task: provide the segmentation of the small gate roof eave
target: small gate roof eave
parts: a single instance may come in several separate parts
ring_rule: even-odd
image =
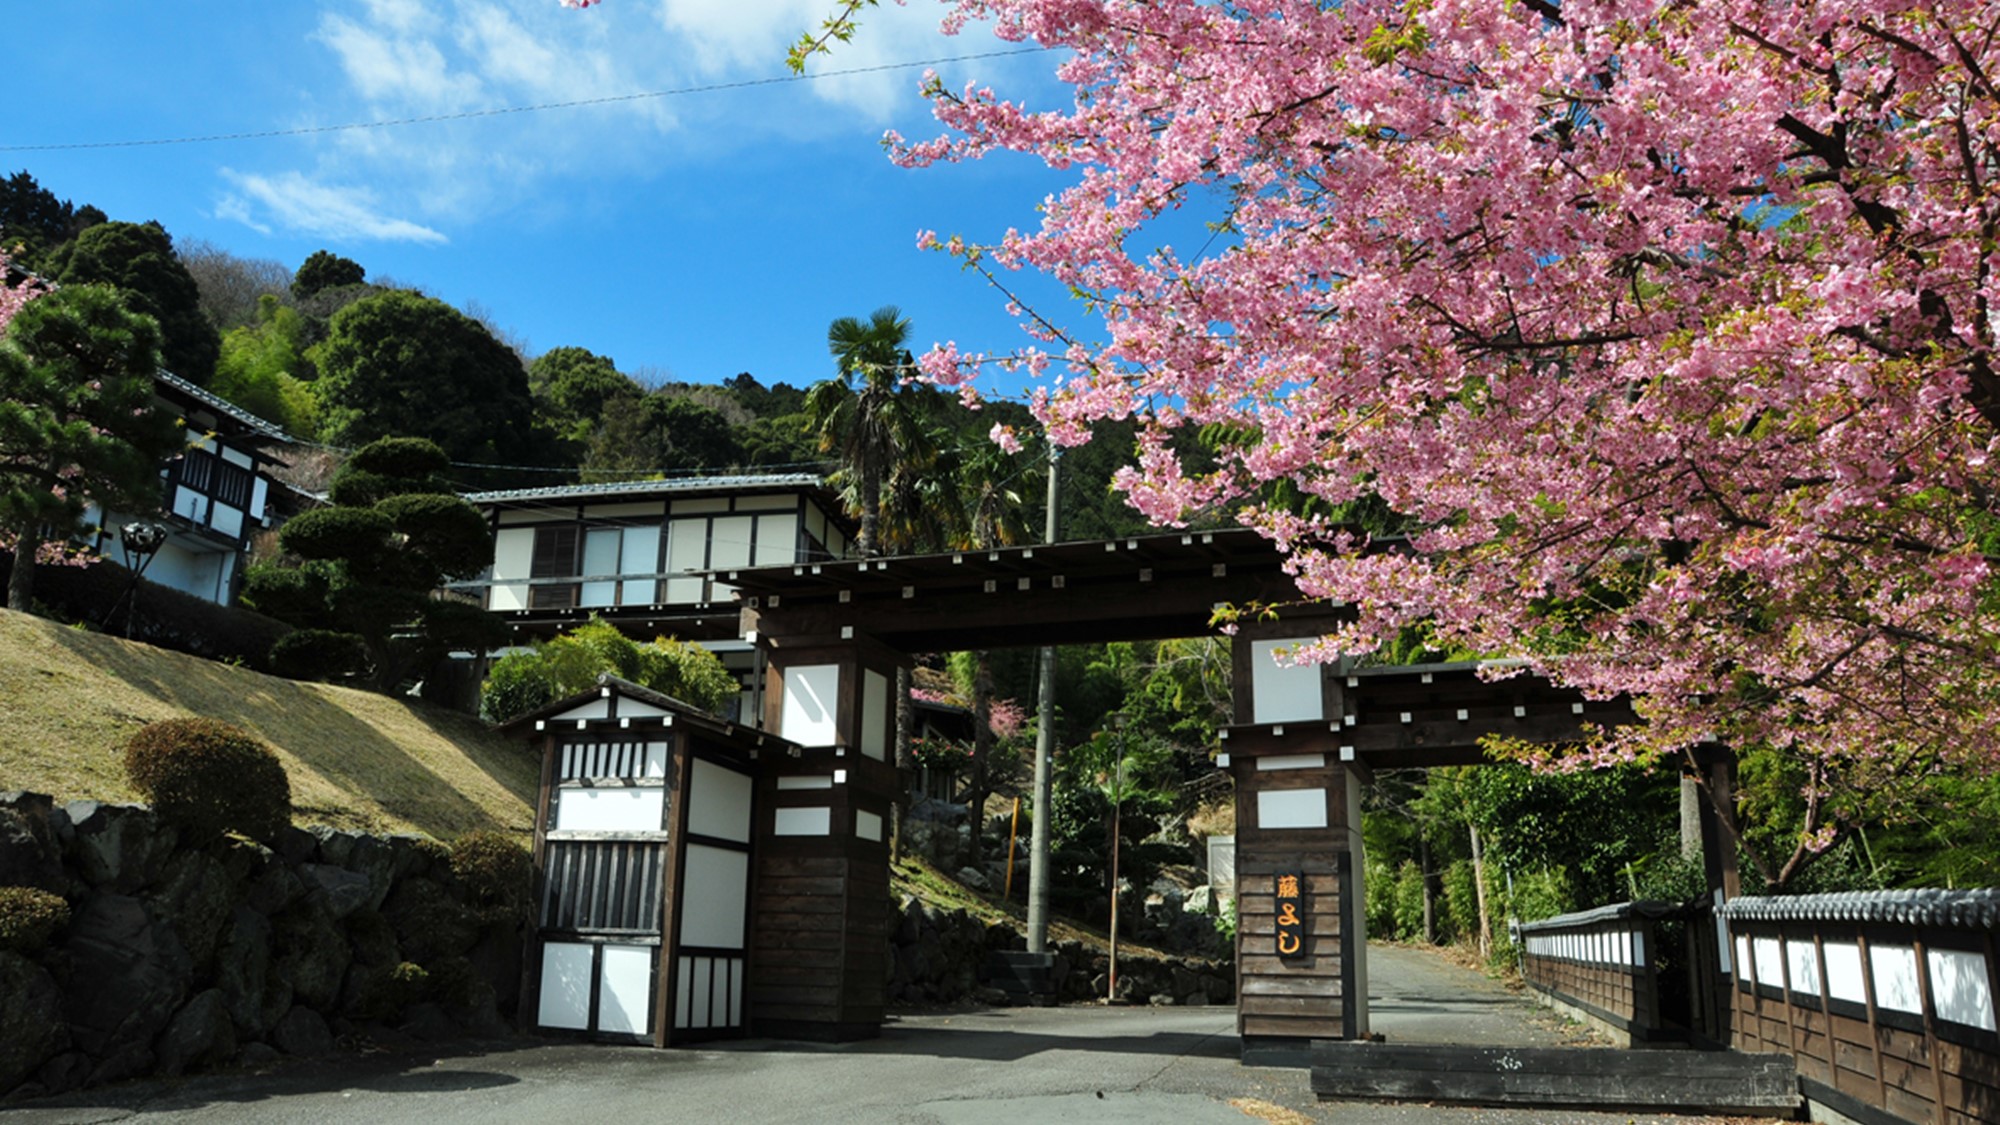
[[[775,734],[722,719],[681,700],[606,672],[599,676],[595,687],[552,702],[499,725],[495,729],[505,737],[529,739],[547,730],[548,723],[595,700],[615,695],[627,697],[667,712],[674,726],[694,729],[745,749],[770,748],[788,753],[799,748],[798,744]],[[586,727],[619,722],[617,718],[598,717],[578,720]]]

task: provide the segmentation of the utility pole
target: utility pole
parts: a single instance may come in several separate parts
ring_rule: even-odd
[[[1046,953],[1049,899],[1048,873],[1052,811],[1051,764],[1054,745],[1055,702],[1055,648],[1044,645],[1040,651],[1040,679],[1037,703],[1037,721],[1027,923],[1027,952],[1038,954]],[[1044,541],[1052,544],[1057,541],[1059,526],[1058,446],[1050,439]]]

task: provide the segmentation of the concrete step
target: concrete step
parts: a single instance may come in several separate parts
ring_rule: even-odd
[[[1801,1104],[1794,1062],[1790,1056],[1745,1054],[1729,1051],[1439,1046],[1318,1040],[1312,1046],[1311,1086],[1322,1101],[1361,1100],[1442,1102],[1517,1107],[1628,1109],[1722,1114],[1791,1113]]]

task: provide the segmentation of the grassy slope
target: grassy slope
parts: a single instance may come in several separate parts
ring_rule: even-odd
[[[67,799],[137,800],[123,776],[120,748],[128,734],[148,721],[196,714],[235,723],[262,737],[279,753],[291,779],[296,821],[378,831],[421,832],[446,839],[477,827],[527,833],[537,773],[526,746],[503,739],[475,719],[417,702],[332,686],[295,682],[66,627],[18,613],[0,611],[0,789],[28,789]]]

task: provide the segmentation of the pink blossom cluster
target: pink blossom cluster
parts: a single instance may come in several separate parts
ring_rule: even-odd
[[[1139,419],[1138,465],[1118,481],[1137,508],[1164,525],[1285,481],[1315,505],[1249,507],[1241,518],[1283,544],[1304,597],[1359,607],[1321,654],[1364,653],[1413,628],[1442,648],[1510,658],[1595,696],[1632,695],[1646,723],[1606,734],[1570,761],[1654,760],[1710,741],[1795,752],[1827,793],[1880,794],[1908,770],[2000,763],[2000,591],[1994,587],[2000,237],[2000,38],[1987,0],[1562,0],[1242,0],[952,0],[949,24],[989,21],[1000,37],[1065,50],[1066,108],[1034,108],[978,88],[929,87],[942,136],[890,146],[905,165],[1022,151],[1071,174],[1034,229],[992,241],[921,239],[988,272],[1037,269],[1081,295],[1090,325],[1062,326],[1048,308],[1023,317],[1066,370],[1033,401],[1056,441],[1081,442],[1095,419]],[[972,380],[986,357],[946,348],[923,363],[940,384]],[[1194,253],[1164,244],[1161,227],[1192,212],[1218,233]],[[1343,523],[1362,504],[1395,513],[1394,540]]]

